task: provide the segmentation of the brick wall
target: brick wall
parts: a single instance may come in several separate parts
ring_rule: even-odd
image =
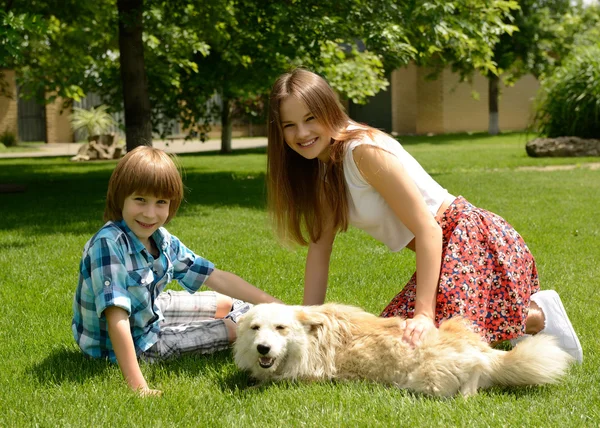
[[[63,143],[74,142],[74,137],[69,118],[71,111],[71,107],[64,108],[63,106],[64,98],[57,97],[54,101],[46,105],[46,143]]]
[[[391,108],[393,132],[400,134],[435,134],[461,132],[487,132],[489,123],[487,79],[478,74],[473,76],[472,82],[460,82],[459,76],[448,69],[443,71],[435,80],[426,79],[429,70],[410,65],[396,70],[391,74],[392,103]],[[499,101],[499,126],[501,131],[513,131],[524,130],[529,127],[533,113],[533,100],[539,88],[539,82],[529,74],[519,80],[511,87],[500,84],[501,95]]]
[[[0,75],[2,75],[4,82],[8,84],[7,90],[9,97],[0,95],[0,133],[7,131],[12,132],[18,139],[18,121],[17,98],[17,91],[14,71],[10,70],[0,70]]]

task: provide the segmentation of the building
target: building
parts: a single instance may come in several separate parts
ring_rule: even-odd
[[[472,83],[461,83],[458,75],[449,69],[444,70],[435,80],[427,80],[428,70],[411,65],[392,71],[388,90],[379,93],[365,105],[350,104],[348,108],[350,116],[354,119],[398,135],[422,134],[438,134],[464,132],[487,132],[489,119],[488,114],[488,84],[487,79],[478,74],[473,77]],[[533,113],[533,100],[539,87],[539,82],[531,75],[527,75],[516,82],[514,86],[507,87],[500,83],[499,115],[499,126],[501,131],[517,131],[526,129],[530,126]]]
[[[428,70],[411,65],[391,72],[389,88],[375,96],[365,105],[347,104],[348,112],[353,119],[398,135],[417,134],[437,134],[461,132],[485,132],[488,128],[488,94],[487,79],[476,74],[471,83],[460,83],[458,75],[446,69],[434,80],[427,79]],[[69,122],[70,108],[63,109],[63,100],[59,98],[44,106],[30,100],[19,99],[14,72],[10,70],[3,70],[4,77],[8,85],[9,98],[0,96],[0,133],[7,131],[15,133],[20,141],[73,142],[76,138]],[[510,88],[500,84],[499,123],[500,131],[519,131],[529,127],[533,112],[533,99],[539,87],[537,80],[532,75],[526,75]],[[264,135],[267,127],[247,124],[235,124],[232,136]],[[209,137],[219,136],[219,126],[215,126]],[[91,98],[78,104],[88,108]]]

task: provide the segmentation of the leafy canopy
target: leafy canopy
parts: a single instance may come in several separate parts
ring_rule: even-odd
[[[216,93],[224,99],[246,102],[256,99],[268,91],[276,76],[294,66],[303,65],[324,74],[336,89],[355,102],[361,102],[387,86],[386,73],[412,61],[438,70],[449,64],[464,64],[464,69],[496,70],[492,49],[503,33],[512,32],[511,15],[518,6],[513,0],[430,0],[426,1],[352,0],[341,2],[324,2],[320,0],[184,0],[176,2],[161,0],[145,0],[144,5],[144,53],[152,112],[153,130],[174,119],[180,121],[185,129],[203,131],[219,112],[211,100]],[[40,0],[27,1],[2,2],[5,9],[11,3],[10,13],[39,24],[21,27],[15,24],[11,26],[11,66],[17,69],[20,83],[29,85],[34,93],[42,92],[77,100],[90,91],[100,94],[112,111],[122,110],[123,103],[119,67],[116,1]],[[27,43],[14,42],[21,35]]]

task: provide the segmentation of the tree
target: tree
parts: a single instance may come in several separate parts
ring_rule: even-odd
[[[149,120],[154,132],[166,132],[169,121],[178,120],[190,134],[204,135],[214,117],[220,117],[223,125],[222,150],[230,150],[231,105],[260,97],[268,90],[275,76],[295,65],[304,65],[323,73],[342,94],[359,101],[386,87],[385,72],[412,61],[439,69],[450,63],[465,63],[476,69],[494,69],[492,48],[500,36],[512,28],[504,22],[516,2],[501,0],[431,0],[427,2],[397,2],[390,0],[358,0],[342,3],[317,0],[183,0],[179,2],[160,0],[100,0],[92,2],[45,0],[32,3],[16,0],[9,5],[17,12],[42,16],[51,31],[31,38],[29,43],[20,45],[23,55],[15,64],[20,80],[55,96],[77,99],[90,90],[99,93],[114,110],[120,111],[125,101],[126,118],[126,130],[129,149],[139,144],[151,144],[148,128]],[[221,97],[223,109],[211,102],[216,93]],[[132,109],[131,103],[139,99],[141,105]],[[125,10],[136,10],[134,15],[125,14]],[[138,78],[132,80],[132,71]]]
[[[532,73],[537,79],[546,70],[554,64],[555,60],[552,55],[552,48],[557,42],[556,25],[570,8],[570,0],[521,0],[519,9],[513,11],[510,21],[519,31],[503,34],[494,48],[494,61],[498,70],[494,72],[490,71],[483,73],[488,79],[489,120],[488,133],[495,136],[500,132],[499,125],[498,102],[500,93],[499,84],[501,75],[504,74],[504,83],[511,84],[525,74]]]
[[[536,100],[535,125],[539,132],[549,137],[574,136],[584,138],[600,138],[600,6],[576,9],[574,14],[566,14],[561,27],[564,42],[558,45],[555,54],[558,66],[545,71]]]
[[[6,92],[7,86],[3,78],[2,69],[7,69],[14,68],[15,64],[19,64],[22,60],[22,52],[21,47],[23,43],[22,34],[29,33],[39,35],[44,33],[48,30],[42,18],[37,15],[25,14],[15,15],[7,6],[7,10],[0,10],[0,95],[5,96],[11,96]]]
[[[123,101],[125,116],[126,141],[128,152],[139,145],[152,145],[151,109],[144,57],[144,47],[142,39],[143,31],[143,0],[117,0],[119,19],[119,53],[120,72],[123,91]]]
[[[304,65],[323,73],[340,93],[358,102],[386,87],[385,72],[412,61],[442,68],[447,61],[467,61],[482,69],[493,69],[492,46],[502,33],[511,28],[502,22],[516,3],[509,1],[434,0],[426,3],[375,0],[340,3],[305,0],[282,2],[271,1],[239,0],[232,4],[231,14],[221,24],[215,38],[208,35],[205,39],[210,46],[210,52],[203,56],[195,55],[198,72],[186,77],[184,94],[206,99],[199,94],[204,88],[218,88],[224,107],[221,113],[223,131],[222,150],[227,151],[230,146],[230,121],[229,108],[234,100],[250,99],[269,89],[275,76],[295,65]],[[207,104],[195,103],[189,98],[185,100],[186,106],[193,104],[198,110],[190,115],[196,119]]]

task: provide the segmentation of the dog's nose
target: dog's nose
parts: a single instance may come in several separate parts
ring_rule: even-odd
[[[270,351],[270,347],[268,346],[263,345],[259,344],[258,346],[257,344],[257,349],[260,354],[265,355]]]

